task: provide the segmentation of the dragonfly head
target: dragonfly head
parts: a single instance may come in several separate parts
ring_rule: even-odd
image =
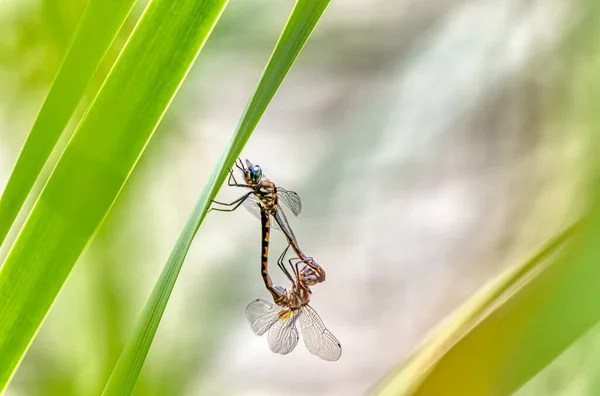
[[[326,274],[324,270],[321,266],[316,263],[313,258],[308,258],[306,261],[306,265],[300,270],[299,274],[301,277],[304,284],[308,286],[311,286],[325,281]]]
[[[247,184],[254,185],[258,184],[262,178],[262,169],[257,165],[253,165],[250,161],[245,159],[246,165],[243,169],[244,175],[245,180]]]

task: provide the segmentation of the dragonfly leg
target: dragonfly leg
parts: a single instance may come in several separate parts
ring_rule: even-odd
[[[289,248],[291,244],[289,242],[288,245],[280,256],[278,260],[278,262],[279,262],[283,263],[285,256],[286,255]]]
[[[287,269],[283,263],[278,263],[279,268],[282,270],[290,282],[294,282],[294,280]]]
[[[252,193],[253,192],[250,192],[230,203],[225,203],[214,200],[210,201],[214,204],[216,204],[224,206],[233,207],[228,209],[224,209],[212,207],[209,210],[209,212],[213,210],[218,211],[227,212],[231,212],[237,209]]]
[[[288,260],[288,261],[291,267],[292,266],[296,264],[294,263],[293,262],[293,261],[297,261],[299,264],[299,262],[303,262],[303,260],[299,258],[292,258]]]
[[[238,157],[235,163],[235,165],[240,171],[244,172],[244,165],[242,159],[239,157]],[[239,165],[238,163],[239,160]]]
[[[252,188],[252,186],[245,184],[238,183],[231,169],[229,169],[229,173],[230,173],[228,180],[228,186],[232,186],[243,187]],[[233,183],[231,182],[232,180],[233,178]]]
[[[228,169],[229,175],[228,181],[228,185],[231,185],[231,181],[233,178],[234,184],[238,184],[236,179],[235,178],[234,174],[232,169]]]
[[[289,260],[290,265],[294,271],[295,276],[298,277],[299,275],[299,265],[300,261],[298,261],[293,264],[292,263],[292,259]]]
[[[292,258],[288,260],[290,267],[296,269],[296,272],[300,272],[298,270],[299,265],[302,263],[308,265],[308,260],[304,260],[297,258]]]
[[[289,244],[280,256],[277,261],[277,264],[279,267],[284,273],[288,279],[292,282],[294,282],[294,280],[285,266],[284,261],[285,256],[290,246]]]
[[[306,264],[309,267],[316,270],[316,269],[320,267],[315,263],[312,257],[308,257],[304,259],[294,257],[294,258],[289,259],[290,265],[300,265],[298,264],[302,263]],[[297,261],[295,262],[297,263],[292,263],[293,260]]]

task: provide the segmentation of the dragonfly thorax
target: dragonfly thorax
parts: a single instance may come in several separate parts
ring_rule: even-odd
[[[275,184],[266,178],[263,178],[259,183],[255,185],[254,190],[254,194],[267,209],[272,210],[277,206],[277,190]]]
[[[306,305],[310,302],[310,292],[308,288],[304,285],[300,283],[294,283],[287,291],[287,297],[286,306],[291,309],[297,309]]]

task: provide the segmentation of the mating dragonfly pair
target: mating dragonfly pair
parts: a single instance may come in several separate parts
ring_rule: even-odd
[[[340,343],[326,327],[314,309],[309,304],[312,291],[309,287],[325,281],[326,275],[324,269],[311,257],[304,254],[300,248],[280,204],[284,203],[296,217],[302,210],[300,197],[296,193],[277,186],[264,175],[261,168],[247,160],[238,159],[235,165],[243,174],[245,183],[238,183],[231,169],[227,185],[251,189],[247,193],[230,203],[212,201],[222,208],[213,206],[211,210],[230,212],[242,205],[257,217],[261,219],[262,231],[261,260],[261,273],[265,286],[272,296],[275,304],[258,298],[246,307],[246,315],[254,332],[258,335],[268,334],[268,341],[271,351],[282,354],[290,353],[297,345],[299,337],[296,325],[298,322],[307,350],[325,360],[334,361],[339,359],[342,351]],[[288,241],[288,246],[277,260],[277,264],[292,284],[287,288],[273,283],[269,274],[268,257],[270,228],[281,230]],[[289,270],[286,266],[285,257],[290,246],[298,257],[288,260]]]

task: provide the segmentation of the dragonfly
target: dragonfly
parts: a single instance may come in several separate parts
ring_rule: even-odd
[[[302,209],[301,199],[296,192],[290,191],[276,185],[264,175],[259,165],[254,165],[247,158],[244,162],[239,158],[234,165],[243,173],[245,183],[238,183],[231,169],[229,171],[228,185],[238,187],[249,188],[250,191],[232,202],[226,203],[213,200],[214,204],[229,207],[226,209],[213,206],[210,210],[229,212],[236,210],[241,204],[256,217],[261,218],[261,210],[264,209],[275,221],[272,228],[281,230],[285,235],[290,245],[300,260],[306,264],[302,273],[304,277],[303,281],[309,285],[313,285],[325,281],[326,277],[325,271],[313,258],[306,255],[301,250],[290,226],[284,211],[280,204],[281,201],[290,209],[295,216],[299,215]]]
[[[291,282],[292,286],[288,288],[273,284],[268,271],[268,248],[270,224],[270,217],[266,210],[261,207],[262,241],[261,272],[265,285],[273,297],[274,303],[260,299],[253,300],[246,308],[246,316],[254,333],[260,336],[267,333],[269,346],[272,352],[284,355],[294,350],[299,340],[299,334],[296,326],[299,325],[305,345],[311,353],[327,361],[336,361],[341,357],[342,349],[341,345],[334,335],[328,330],[315,310],[309,305],[311,293],[309,286],[304,282],[301,273],[300,264],[305,262],[299,258],[290,259],[289,264],[294,276],[285,267],[284,259],[290,245],[286,248],[277,261],[278,265]]]

